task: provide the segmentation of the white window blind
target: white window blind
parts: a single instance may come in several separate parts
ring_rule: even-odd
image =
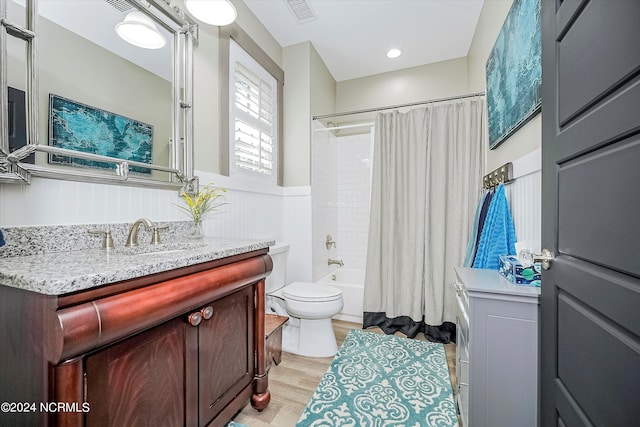
[[[230,133],[230,173],[251,175],[263,178],[267,177],[271,181],[276,182],[277,136],[277,81],[245,51],[231,40],[230,53]]]

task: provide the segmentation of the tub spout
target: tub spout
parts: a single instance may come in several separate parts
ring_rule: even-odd
[[[328,259],[328,265],[334,265],[344,266],[344,263],[342,259],[338,260],[330,259]]]

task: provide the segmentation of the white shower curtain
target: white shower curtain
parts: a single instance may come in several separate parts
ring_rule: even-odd
[[[364,327],[379,326],[388,333],[400,331],[412,337],[421,331],[434,340],[448,342],[453,336],[455,317],[455,298],[451,284],[455,281],[453,266],[462,265],[477,201],[481,194],[485,152],[483,111],[485,98],[477,97],[446,103],[433,104],[406,112],[379,113],[376,117],[370,223],[366,270],[364,308]]]

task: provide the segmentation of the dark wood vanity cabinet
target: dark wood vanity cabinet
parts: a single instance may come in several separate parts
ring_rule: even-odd
[[[42,317],[33,321],[41,326],[43,345],[21,344],[34,350],[28,359],[18,360],[3,353],[1,362],[11,364],[13,380],[8,382],[14,390],[0,390],[0,400],[11,401],[20,395],[23,401],[77,403],[77,411],[0,414],[0,425],[117,426],[223,426],[250,401],[257,410],[265,409],[269,401],[265,363],[264,278],[271,270],[271,262],[266,249],[116,284],[67,296],[51,297],[30,293],[21,304],[37,306]],[[33,385],[19,389],[19,377]],[[15,299],[20,293],[13,289],[4,295]],[[38,372],[44,372],[43,378],[30,378]],[[49,366],[45,369],[31,369],[44,363]],[[17,353],[30,354],[23,347]],[[11,333],[10,340],[21,333]]]
[[[254,376],[255,362],[253,348],[253,293],[251,289],[245,289],[212,303],[209,307],[213,307],[213,315],[209,320],[205,320],[197,327],[198,353],[198,389],[199,425],[205,425],[218,414],[234,399],[253,382]]]
[[[186,420],[184,391],[187,385],[185,373],[186,360],[184,348],[188,331],[186,322],[182,319],[177,319],[135,336],[85,358],[85,369],[86,399],[90,409],[85,415],[86,426],[184,426]]]
[[[253,348],[254,286],[248,286],[220,299],[209,303],[185,315],[88,356],[85,361],[86,385],[86,399],[91,409],[86,415],[86,424],[90,426],[174,426],[195,425],[206,426],[237,396],[253,382],[255,361]],[[185,397],[184,390],[192,390]]]

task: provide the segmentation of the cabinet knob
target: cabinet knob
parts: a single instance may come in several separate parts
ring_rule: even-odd
[[[208,307],[203,308],[200,312],[204,320],[209,320],[213,315],[214,311],[212,307],[210,306],[206,306]]]
[[[199,325],[202,321],[202,314],[199,312],[195,312],[191,314],[190,314],[188,318],[188,322],[194,327]]]

